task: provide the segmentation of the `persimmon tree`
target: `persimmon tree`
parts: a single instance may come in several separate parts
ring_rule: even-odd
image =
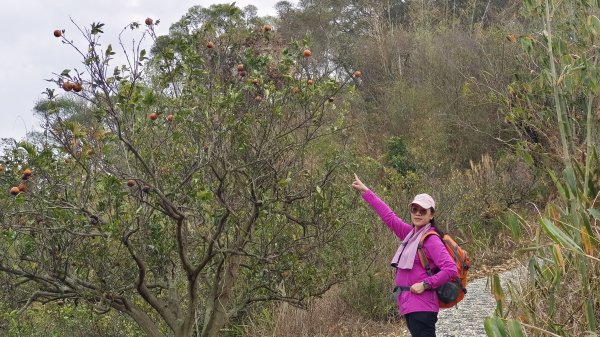
[[[43,120],[43,132],[26,142],[4,144],[2,181],[0,246],[5,256],[0,262],[0,271],[21,299],[22,311],[35,302],[91,305],[100,313],[115,310],[133,319],[148,336],[215,336],[228,323],[240,317],[254,304],[269,301],[284,301],[299,305],[345,279],[353,270],[366,232],[354,228],[347,186],[348,155],[345,144],[346,130],[343,104],[329,100],[346,85],[316,74],[310,58],[302,54],[309,47],[296,40],[286,45],[271,26],[263,26],[256,17],[250,23],[239,8],[229,5],[216,5],[209,8],[193,7],[164,37],[155,35],[156,20],[130,24],[123,32],[139,32],[132,48],[120,38],[120,48],[102,43],[103,25],[95,22],[87,30],[75,25],[87,40],[87,46],[76,46],[67,29],[58,38],[81,55],[83,67],[64,70],[51,80],[57,87],[47,89],[47,98],[35,107]],[[125,64],[113,67],[118,48]],[[27,185],[14,196],[8,191],[20,183]],[[153,41],[150,52],[142,48],[144,40]],[[26,181],[22,170],[32,170]]]

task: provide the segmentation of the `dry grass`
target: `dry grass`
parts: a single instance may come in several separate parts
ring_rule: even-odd
[[[566,265],[566,274],[559,276],[557,281],[552,277],[545,278],[539,274],[535,274],[536,286],[532,287],[528,278],[519,282],[512,283],[509,289],[510,293],[510,315],[522,322],[535,326],[540,329],[561,335],[578,336],[591,336],[585,314],[585,301],[590,299],[590,295],[586,294],[585,288],[593,294],[599,294],[600,286],[597,281],[600,277],[600,267],[592,261],[588,266],[586,278],[581,277],[574,262]],[[596,321],[600,321],[600,301],[591,299],[595,306],[593,310]],[[530,336],[548,336],[545,332],[537,330],[526,329]],[[549,276],[551,268],[561,268],[554,265],[548,265],[542,268]],[[589,283],[584,286],[584,282]]]
[[[326,293],[323,297],[312,302],[307,310],[297,308],[285,303],[275,305],[273,323],[268,326],[258,323],[250,324],[245,337],[287,337],[291,336],[300,337],[332,337],[336,336],[351,337],[370,337],[374,336],[391,337],[402,337],[410,336],[403,320],[399,320],[391,322],[377,322],[366,320],[351,311],[340,297],[340,289],[336,288]]]

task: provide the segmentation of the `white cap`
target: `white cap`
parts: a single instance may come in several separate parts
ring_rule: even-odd
[[[416,204],[420,206],[425,209],[427,209],[431,208],[435,209],[435,202],[433,198],[429,195],[424,193],[423,194],[419,194],[415,196],[413,200],[409,205]]]

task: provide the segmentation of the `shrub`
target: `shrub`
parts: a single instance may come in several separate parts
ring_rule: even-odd
[[[406,143],[402,138],[393,136],[388,139],[387,144],[387,150],[384,158],[386,165],[395,169],[401,174],[404,175],[411,171],[414,171],[414,167],[409,159],[409,155]]]
[[[379,321],[389,321],[392,319],[397,319],[399,316],[395,299],[392,298],[393,278],[393,270],[388,272],[371,272],[359,275],[348,284],[341,296],[345,303],[362,317],[368,319]]]

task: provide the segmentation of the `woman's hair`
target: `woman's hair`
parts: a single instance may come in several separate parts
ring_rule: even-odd
[[[436,224],[435,218],[432,218],[430,222],[431,225],[434,229],[440,236],[441,237],[443,237],[445,234]],[[431,210],[431,211],[433,215],[434,211],[432,207]]]

